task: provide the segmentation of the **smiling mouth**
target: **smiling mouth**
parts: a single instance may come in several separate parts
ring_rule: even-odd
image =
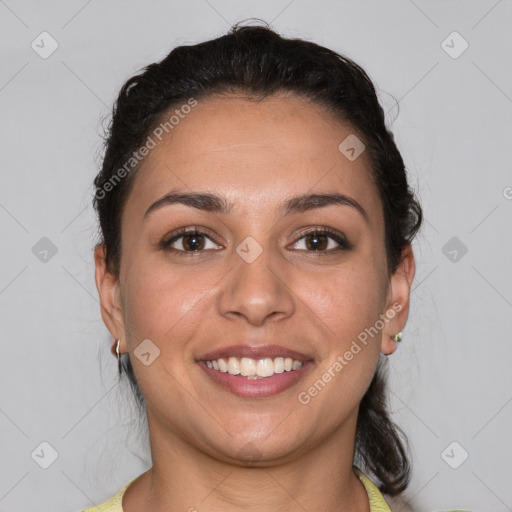
[[[287,347],[270,343],[261,343],[247,342],[243,344],[222,347],[200,355],[196,358],[196,362],[203,372],[214,382],[226,391],[245,398],[267,398],[278,395],[296,385],[315,365],[314,359],[309,355]]]
[[[236,376],[244,377],[248,379],[262,379],[270,377],[276,374],[281,374],[287,372],[292,372],[300,369],[304,363],[289,357],[260,358],[256,359],[245,357],[239,358],[233,356],[204,361],[207,367],[216,371]]]

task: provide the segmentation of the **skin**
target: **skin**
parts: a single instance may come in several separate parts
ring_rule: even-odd
[[[373,378],[380,352],[389,355],[397,348],[392,336],[405,327],[415,266],[411,246],[404,248],[402,264],[391,276],[387,271],[382,207],[365,154],[350,162],[337,147],[353,130],[319,106],[294,96],[273,96],[259,102],[231,94],[200,101],[148,155],[139,171],[123,212],[120,276],[115,276],[106,271],[104,246],[95,250],[96,282],[101,302],[103,319],[114,339],[121,339],[121,353],[129,352],[139,384],[146,399],[153,466],[130,485],[123,498],[124,512],[159,510],[243,511],[369,511],[368,497],[352,466],[358,405]],[[257,399],[239,397],[219,387],[197,366],[196,357],[216,348],[248,342],[261,345],[265,341],[298,350],[314,359],[314,365],[297,385],[273,397]],[[397,303],[403,309],[305,406],[296,397],[315,383],[358,336]],[[175,189],[219,194],[234,204],[232,213],[211,213],[175,203],[156,210],[144,220],[144,213],[158,198]],[[354,198],[366,211],[368,220],[352,206],[334,205],[280,217],[279,206],[292,196],[312,192],[338,192]],[[182,227],[200,226],[208,230],[203,252],[185,252],[190,238],[174,241],[175,253],[158,245]],[[345,234],[351,249],[325,252],[340,245],[329,237],[320,251],[304,233],[324,225]],[[264,251],[253,263],[247,263],[235,250],[248,235],[254,238]],[[147,367],[132,353],[144,339],[151,339],[161,354]],[[243,456],[249,452],[255,460],[246,463]]]

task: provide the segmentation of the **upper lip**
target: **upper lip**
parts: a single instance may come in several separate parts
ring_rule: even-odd
[[[222,358],[235,357],[240,358],[245,357],[255,359],[270,357],[270,358],[279,357],[288,357],[298,361],[306,362],[312,360],[312,358],[300,352],[277,345],[273,344],[249,344],[245,345],[235,345],[219,348],[204,354],[197,358],[198,361],[207,361],[216,360]]]

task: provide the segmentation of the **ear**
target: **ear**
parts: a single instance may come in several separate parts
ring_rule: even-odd
[[[123,309],[118,278],[107,270],[106,259],[106,246],[103,244],[97,247],[94,254],[95,262],[95,279],[97,288],[99,293],[101,309],[101,315],[106,326],[115,340],[120,339],[120,352],[127,352]]]
[[[387,320],[382,332],[381,352],[386,355],[392,354],[397,349],[397,343],[394,339],[395,335],[403,330],[406,324],[409,310],[410,296],[411,287],[415,272],[415,263],[413,251],[411,245],[407,244],[402,251],[401,260],[397,269],[390,277],[388,292],[384,314]]]

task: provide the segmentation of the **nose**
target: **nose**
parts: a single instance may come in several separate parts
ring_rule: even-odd
[[[228,318],[243,318],[253,326],[260,326],[273,321],[286,318],[293,314],[295,307],[294,296],[283,265],[277,265],[277,257],[272,258],[270,249],[264,249],[260,255],[252,262],[248,262],[236,252],[233,252],[233,269],[226,277],[225,285],[219,297],[219,309],[221,314]]]

